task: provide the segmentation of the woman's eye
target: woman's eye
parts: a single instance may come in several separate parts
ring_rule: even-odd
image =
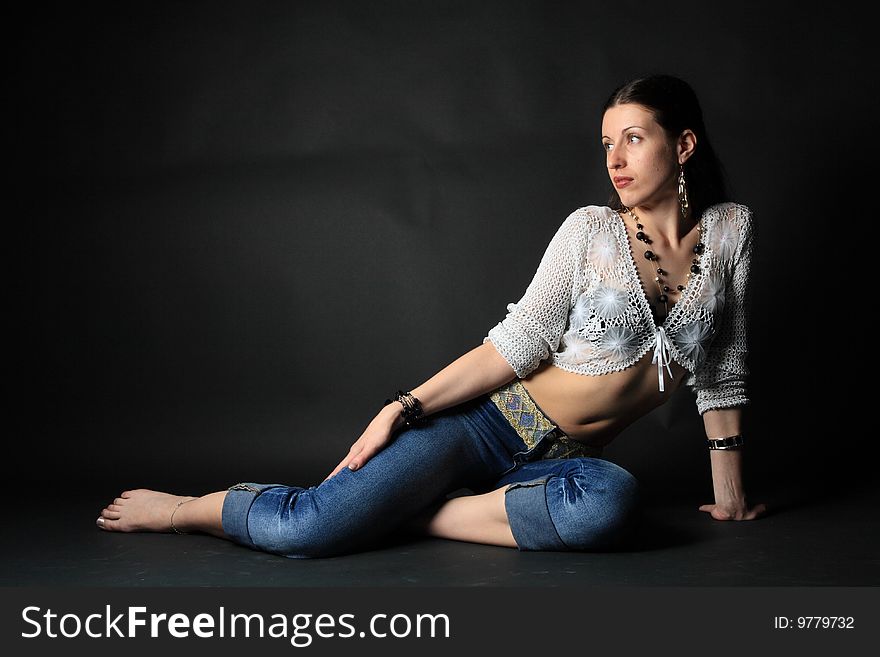
[[[603,143],[603,146],[604,150],[609,151],[614,146],[610,143]]]
[[[639,140],[642,138],[638,135],[634,134],[631,134],[627,136],[630,140],[634,139]]]

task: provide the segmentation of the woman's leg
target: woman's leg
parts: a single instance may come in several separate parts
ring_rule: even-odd
[[[432,536],[517,547],[521,550],[586,550],[610,548],[627,536],[637,522],[640,503],[637,480],[625,469],[607,460],[595,458],[543,459],[525,463],[501,477],[495,484],[496,489],[484,494],[454,498],[412,523],[411,528]]]
[[[355,472],[344,468],[333,477],[309,488],[276,484],[242,483],[225,490],[176,506],[183,498],[144,490],[127,491],[103,512],[105,529],[170,531],[170,514],[175,508],[174,525],[181,531],[205,531],[253,548],[294,558],[335,555],[360,549],[399,527],[445,498],[447,493],[463,487],[494,480],[515,466],[513,455],[525,448],[523,443],[488,398],[483,396],[429,417],[427,425],[400,431],[390,443]]]
[[[221,520],[222,508],[227,491],[216,492],[200,497],[179,496],[147,489],[135,489],[122,492],[113,502],[103,509],[97,521],[98,526],[104,530],[126,532],[140,531],[171,532],[171,516],[174,515],[174,527],[181,532],[203,532],[222,538],[228,538],[223,531]]]
[[[625,538],[636,524],[640,508],[640,495],[638,483],[634,476],[622,467],[604,458],[582,458],[552,459],[527,463],[519,470],[503,475],[497,484],[506,485],[505,504],[512,531],[520,548],[524,550],[599,550],[613,547]]]
[[[510,527],[505,507],[505,487],[485,493],[461,496],[442,502],[413,520],[408,526],[411,531],[429,536],[514,548],[518,547]]]
[[[637,480],[623,468],[592,453],[596,451],[564,436],[537,405],[518,380],[496,390],[492,397],[498,405],[489,411],[503,420],[506,430],[514,429],[527,449],[514,455],[515,466],[484,486],[471,487],[478,495],[455,498],[427,511],[409,524],[412,531],[439,537],[518,547],[522,550],[576,550],[609,547],[626,536],[636,523],[639,507],[639,493]]]

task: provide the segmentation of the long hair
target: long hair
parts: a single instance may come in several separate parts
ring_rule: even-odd
[[[629,103],[641,105],[649,110],[670,139],[676,139],[685,128],[693,131],[697,142],[694,154],[683,164],[690,210],[695,218],[701,217],[705,209],[717,203],[730,200],[728,186],[723,166],[717,156],[706,131],[701,108],[695,92],[686,82],[674,76],[663,74],[654,74],[628,81],[614,91],[603,106],[602,115],[613,106]],[[616,190],[612,188],[608,206],[620,211],[625,209]]]

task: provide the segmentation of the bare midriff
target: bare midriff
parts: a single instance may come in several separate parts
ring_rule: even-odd
[[[626,427],[645,414],[666,402],[687,376],[687,370],[673,360],[670,364],[673,380],[664,366],[664,392],[659,391],[657,364],[652,362],[653,351],[649,350],[639,361],[624,370],[598,375],[583,375],[560,369],[547,360],[522,380],[522,384],[539,407],[563,432],[572,438],[594,446],[606,446]]]

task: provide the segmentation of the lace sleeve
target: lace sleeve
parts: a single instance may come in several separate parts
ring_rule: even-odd
[[[524,378],[554,351],[558,349],[559,343],[567,322],[575,273],[577,267],[581,225],[573,212],[562,224],[548,245],[533,279],[518,303],[508,303],[506,318],[489,331],[483,342],[491,341],[497,350],[511,366],[519,378]]]
[[[732,270],[725,289],[725,302],[721,323],[707,354],[706,359],[687,380],[687,384],[696,392],[696,405],[701,416],[710,409],[740,407],[750,403],[747,387],[747,378],[750,372],[747,365],[749,312],[751,303],[750,273],[755,233],[751,210],[742,205],[736,205],[740,230],[740,240],[734,255]]]

